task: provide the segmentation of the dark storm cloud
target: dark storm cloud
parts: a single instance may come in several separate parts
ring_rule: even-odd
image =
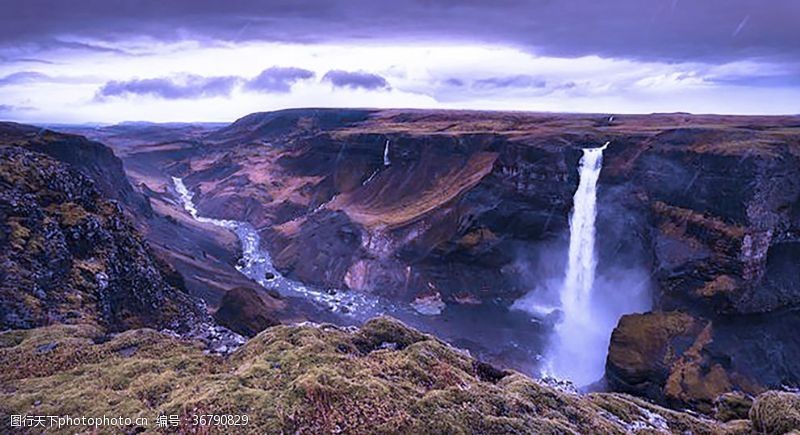
[[[252,90],[262,92],[287,93],[291,91],[292,85],[298,81],[312,78],[315,74],[311,71],[302,68],[286,67],[272,67],[263,71],[256,77],[246,82],[244,87],[248,90]]]
[[[340,70],[330,70],[323,77],[323,81],[329,82],[335,87],[344,87],[354,89],[360,88],[368,90],[372,90],[389,88],[389,85],[385,78],[379,75],[360,71],[352,72]]]
[[[748,57],[774,56],[800,60],[800,27],[796,24],[800,13],[800,0],[622,0],[608,1],[586,0],[500,0],[492,2],[473,0],[409,0],[390,4],[372,0],[239,0],[224,2],[216,0],[140,0],[135,2],[122,0],[5,0],[0,21],[0,44],[8,47],[20,42],[52,40],[69,36],[104,43],[90,46],[113,50],[114,42],[133,36],[148,36],[160,40],[196,39],[233,41],[258,40],[306,42],[382,40],[466,40],[512,44],[544,54],[564,56],[590,55],[661,60],[725,60]]]
[[[216,77],[203,77],[190,75],[185,77],[175,78],[163,78],[135,79],[127,81],[109,81],[98,90],[96,97],[101,100],[108,97],[135,95],[147,95],[167,99],[188,99],[210,97],[228,96],[241,79],[237,77],[226,76]]]
[[[543,79],[527,75],[512,75],[514,76],[494,77],[477,80],[474,82],[474,86],[478,88],[543,88],[547,86],[547,82]]]

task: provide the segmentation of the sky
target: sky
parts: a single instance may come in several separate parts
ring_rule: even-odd
[[[252,112],[300,107],[456,108],[461,109],[612,113],[684,112],[734,114],[800,114],[800,0],[409,0],[388,2],[377,0],[227,0],[3,0],[0,21],[0,120],[39,123],[112,123],[126,121],[183,122],[201,121],[228,122]]]

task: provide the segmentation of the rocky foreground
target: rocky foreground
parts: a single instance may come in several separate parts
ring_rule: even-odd
[[[111,336],[90,325],[62,325],[0,333],[0,415],[5,422],[13,414],[60,415],[118,415],[154,419],[159,415],[181,415],[180,426],[170,429],[188,433],[276,433],[539,434],[599,433],[610,434],[641,433],[719,434],[784,433],[800,426],[800,397],[789,393],[769,393],[758,397],[752,408],[732,409],[728,423],[667,409],[628,395],[612,393],[580,395],[552,387],[515,372],[502,370],[480,363],[463,352],[389,318],[375,318],[358,329],[314,324],[269,327],[226,358],[208,354],[200,344],[148,329],[131,330]],[[199,428],[191,424],[192,414],[229,414],[249,416],[248,425],[234,428]],[[127,427],[128,434],[155,428]]]

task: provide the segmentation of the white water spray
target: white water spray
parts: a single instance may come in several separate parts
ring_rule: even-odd
[[[562,308],[565,315],[565,323],[570,319],[583,322],[588,321],[590,298],[595,276],[596,263],[595,252],[595,220],[597,212],[596,197],[596,187],[602,165],[602,153],[608,143],[602,147],[582,150],[584,154],[580,162],[579,172],[580,176],[579,185],[574,197],[573,212],[570,219],[570,238],[566,276],[561,295]]]
[[[560,318],[554,328],[543,356],[542,375],[568,380],[579,386],[586,386],[603,378],[608,347],[612,332],[621,316],[629,313],[647,311],[650,307],[650,271],[640,264],[631,264],[624,259],[612,258],[605,262],[603,270],[596,274],[597,256],[595,249],[595,222],[597,214],[597,186],[602,166],[603,152],[609,143],[599,148],[585,149],[579,164],[579,186],[573,197],[574,205],[570,218],[570,236],[566,254],[559,245],[541,245],[536,252],[539,264],[521,263],[534,271],[528,276],[535,286],[530,292],[515,302],[512,308],[526,311],[538,320],[548,323],[552,321],[556,312],[560,311]],[[605,205],[620,213],[625,213],[625,209],[614,203],[612,195],[611,203]],[[609,225],[611,237],[620,237],[613,225]],[[566,262],[562,265],[554,257],[565,258]]]
[[[602,166],[603,150],[608,146],[608,142],[599,148],[584,149],[579,168],[579,185],[574,197],[574,206],[570,221],[570,237],[566,275],[560,294],[563,319],[556,327],[554,341],[548,361],[550,366],[549,370],[559,377],[570,379],[578,385],[585,385],[601,378],[603,374],[606,350],[609,341],[593,319],[592,292],[594,285],[597,260],[595,256],[595,221],[597,213],[597,199],[596,188]]]
[[[390,142],[387,138],[385,145],[383,156],[383,158],[384,166],[388,166],[392,164],[391,163],[389,156],[389,148]]]

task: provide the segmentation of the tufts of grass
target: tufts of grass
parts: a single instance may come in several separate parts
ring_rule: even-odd
[[[509,372],[491,382],[480,380],[476,362],[463,352],[390,318],[377,318],[356,329],[310,324],[267,328],[226,359],[206,354],[199,344],[147,329],[133,330],[109,337],[96,327],[85,325],[56,326],[0,333],[0,414],[89,415],[120,415],[153,419],[160,414],[184,416],[180,431],[194,433],[189,417],[194,414],[247,414],[251,424],[236,428],[237,433],[281,433],[418,434],[422,433],[549,434],[596,433],[622,434],[630,431],[632,423],[646,421],[650,414],[658,414],[672,432],[724,433],[720,424],[664,409],[630,397],[612,394],[582,396],[555,390],[518,373]]]
[[[771,391],[760,395],[756,398],[750,410],[749,416],[754,430],[758,433],[771,434],[795,434],[800,433],[800,395],[795,393]]]

